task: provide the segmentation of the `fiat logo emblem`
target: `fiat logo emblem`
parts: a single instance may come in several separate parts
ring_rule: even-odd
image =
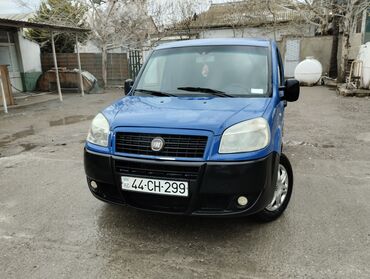
[[[164,139],[160,137],[157,137],[153,139],[151,143],[151,148],[152,150],[157,152],[162,150],[165,144],[165,143]]]

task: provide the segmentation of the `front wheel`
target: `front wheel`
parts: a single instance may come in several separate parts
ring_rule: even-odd
[[[256,219],[263,222],[269,222],[274,220],[278,218],[285,210],[290,200],[293,188],[293,174],[291,165],[286,155],[282,153],[280,157],[277,180],[274,195],[272,200],[270,204],[264,209],[262,211],[255,214]]]

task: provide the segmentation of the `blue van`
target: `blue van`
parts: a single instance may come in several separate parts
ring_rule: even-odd
[[[297,100],[299,96],[299,83],[295,80],[284,80],[283,67],[279,51],[274,41],[245,39],[206,39],[182,41],[160,45],[151,54],[140,71],[135,81],[129,80],[125,82],[126,96],[106,108],[93,119],[84,149],[84,161],[89,189],[95,197],[106,202],[125,205],[153,212],[205,216],[240,216],[253,215],[261,221],[272,221],[281,215],[289,203],[293,186],[293,173],[288,159],[282,152],[282,141],[284,118],[284,109],[288,102]]]

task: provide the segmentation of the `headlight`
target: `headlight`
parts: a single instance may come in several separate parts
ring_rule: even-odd
[[[108,146],[109,128],[109,124],[107,120],[102,113],[98,113],[93,120],[86,140],[94,144],[102,146]]]
[[[234,125],[225,130],[222,136],[219,151],[219,153],[237,153],[254,151],[259,150],[265,148],[269,144],[270,140],[270,130],[268,122],[264,118],[260,117],[242,122]]]

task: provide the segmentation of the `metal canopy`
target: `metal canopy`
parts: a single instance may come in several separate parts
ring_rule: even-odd
[[[77,56],[79,71],[80,83],[80,87],[81,95],[84,96],[84,90],[83,85],[82,74],[78,41],[78,33],[90,32],[90,29],[75,27],[56,25],[44,23],[38,23],[32,22],[22,21],[0,18],[0,29],[8,29],[13,28],[17,29],[22,28],[37,29],[41,29],[51,31],[52,49],[53,51],[54,65],[56,73],[57,83],[57,89],[60,101],[63,101],[59,77],[59,73],[55,48],[54,37],[54,32],[68,32],[76,34],[76,42]],[[6,100],[4,103],[4,110],[7,114]],[[4,101],[5,99],[4,90],[0,90],[2,93]],[[0,89],[3,89],[2,83]]]
[[[52,31],[58,32],[56,31],[63,32],[73,32],[75,33],[88,32],[91,30],[90,29],[75,27],[66,26],[49,24],[47,23],[39,23],[23,21],[14,20],[2,18],[0,18],[0,29],[1,27],[14,28],[19,28],[40,29]]]

